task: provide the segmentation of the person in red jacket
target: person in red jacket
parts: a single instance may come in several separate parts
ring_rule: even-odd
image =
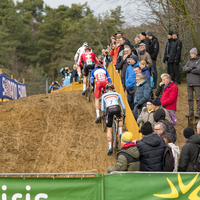
[[[178,88],[171,79],[171,76],[169,74],[165,74],[167,75],[163,76],[162,81],[164,83],[164,87],[162,95],[160,99],[161,103],[164,108],[169,110],[173,113],[175,114],[176,110],[177,99],[178,95]]]
[[[91,53],[91,48],[92,47],[88,46],[86,47],[85,48],[85,53],[81,54],[80,60],[78,64],[79,67],[82,68],[83,68],[83,76],[84,74],[83,81],[83,90],[82,95],[85,95],[86,89],[86,82],[89,70],[89,69],[93,70],[96,62],[97,65],[98,62],[94,53],[92,51]],[[84,62],[84,65],[82,65],[82,62]]]

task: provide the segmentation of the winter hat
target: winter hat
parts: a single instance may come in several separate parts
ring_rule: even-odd
[[[152,103],[152,99],[150,99],[148,100],[146,101]]]
[[[184,129],[183,134],[185,138],[188,138],[195,134],[194,129],[192,127],[188,127]]]
[[[140,43],[139,46],[142,46],[146,47],[146,44],[144,43]]]
[[[138,57],[136,55],[132,55],[128,58],[134,59],[132,60],[135,60],[136,63],[138,61]]]
[[[162,108],[158,109],[154,112],[153,117],[154,117],[154,121],[157,122],[161,120],[164,120],[166,115],[164,110],[165,109]]]
[[[146,33],[145,32],[141,32],[140,34],[146,37]]]
[[[197,55],[198,54],[197,50],[198,49],[194,47],[194,49],[193,47],[190,51],[190,53]]]
[[[153,133],[153,131],[151,123],[149,121],[145,123],[142,125],[140,132],[144,135],[147,135]]]
[[[161,106],[161,102],[159,98],[155,98],[152,102],[153,105],[156,106]]]
[[[176,34],[178,36],[179,35],[178,32],[175,31],[171,34]]]
[[[169,34],[167,35],[171,35],[172,37],[173,32],[171,31],[167,33]]]
[[[151,36],[153,36],[153,32],[150,30],[149,29],[146,33],[146,35]]]
[[[121,142],[123,145],[127,143],[131,143],[132,142],[133,134],[130,132],[127,132],[123,133],[121,138]]]

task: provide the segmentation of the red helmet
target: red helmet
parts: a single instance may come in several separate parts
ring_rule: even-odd
[[[95,68],[101,68],[104,67],[100,64],[102,63],[97,62],[99,63],[95,64]]]
[[[86,50],[87,50],[91,51],[91,47],[90,46],[86,46],[85,49]]]

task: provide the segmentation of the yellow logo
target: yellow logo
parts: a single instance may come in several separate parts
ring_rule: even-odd
[[[178,191],[170,179],[166,178],[168,182],[171,189],[171,193],[167,194],[152,194],[157,197],[171,199],[180,197],[179,196],[179,195]],[[199,174],[196,175],[188,185],[184,185],[181,178],[180,174],[178,174],[178,179],[179,187],[182,193],[183,194],[187,193],[189,191],[196,181],[197,178]],[[197,195],[200,190],[200,186],[199,186],[193,191],[192,191],[188,198],[190,200],[200,200],[200,197]]]

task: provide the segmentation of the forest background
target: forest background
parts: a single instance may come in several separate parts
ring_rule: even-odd
[[[200,50],[199,44],[200,38],[200,0],[142,0],[138,1],[134,0],[129,0],[127,5],[137,12],[123,12],[121,7],[119,6],[96,16],[87,4],[72,4],[70,7],[62,5],[54,9],[44,4],[43,0],[24,0],[16,4],[11,0],[0,0],[0,67],[5,75],[9,77],[13,75],[16,80],[21,82],[25,77],[27,92],[27,96],[31,95],[45,93],[46,89],[46,79],[50,85],[52,81],[58,80],[61,83],[62,75],[60,69],[67,66],[72,69],[74,62],[74,56],[77,50],[84,42],[88,42],[96,55],[100,55],[102,49],[107,47],[110,42],[110,36],[119,30],[123,32],[125,36],[133,45],[135,36],[141,32],[151,30],[158,39],[160,44],[160,50],[157,62],[157,67],[160,72],[166,71],[166,67],[162,60],[167,39],[167,34],[169,30],[179,32],[179,37],[183,43],[181,67],[186,63],[189,58],[189,51],[193,46]],[[127,14],[131,19],[131,23],[126,24]]]

